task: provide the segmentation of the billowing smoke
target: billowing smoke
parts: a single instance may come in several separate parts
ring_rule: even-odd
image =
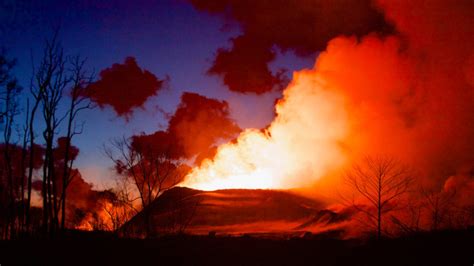
[[[318,58],[314,69],[298,71],[276,106],[276,118],[265,132],[249,129],[242,133],[235,143],[230,143],[220,146],[213,161],[208,160],[189,174],[184,185],[204,189],[235,187],[268,188],[283,188],[308,186],[365,154],[389,154],[418,169],[420,183],[442,185],[447,177],[463,172],[472,177],[474,157],[474,127],[473,68],[474,5],[473,1],[431,1],[427,2],[399,1],[381,1],[376,4],[384,11],[386,18],[394,24],[398,33],[383,37],[377,34],[369,34],[362,38],[341,36],[332,39]],[[313,49],[321,48],[314,43],[309,43]],[[221,7],[216,4],[209,10],[216,10]]]
[[[106,199],[108,191],[99,190],[95,189],[92,183],[86,182],[78,168],[71,168],[69,175],[69,181],[66,192],[66,217],[65,221],[67,227],[77,227],[84,223],[91,214],[100,211],[101,206],[99,201]],[[63,191],[64,157],[66,146],[68,141],[66,137],[59,137],[57,140],[57,145],[53,150],[54,158],[55,184],[58,197],[61,198]],[[42,168],[44,148],[39,145],[35,147],[35,169]],[[80,151],[78,147],[71,145],[69,148],[69,160],[75,161]],[[32,185],[35,191],[42,192],[42,179],[35,179]],[[69,165],[72,161],[67,161]]]
[[[213,64],[208,73],[222,76],[225,83],[230,90],[243,93],[252,93],[261,94],[286,84],[283,72],[272,73],[267,65],[274,60],[276,55],[274,48],[276,46],[284,51],[291,50],[300,56],[308,56],[324,49],[329,40],[339,35],[353,35],[362,36],[374,31],[382,33],[392,32],[392,26],[385,21],[381,12],[375,8],[369,0],[318,1],[310,0],[304,0],[288,1],[284,0],[266,1],[238,0],[189,0],[197,9],[206,11],[214,14],[222,14],[228,19],[235,20],[241,25],[243,34],[231,40],[233,46],[229,49],[219,48]]]
[[[153,74],[146,70],[142,70],[138,65],[135,58],[128,56],[123,64],[116,63],[100,72],[100,79],[89,86],[90,95],[91,99],[95,102],[102,108],[106,106],[111,106],[117,114],[117,115],[127,117],[131,114],[134,108],[142,107],[148,98],[157,94],[162,88],[164,84],[164,80],[160,80]]]
[[[229,107],[227,101],[221,101],[190,92],[184,92],[181,97],[181,101],[175,112],[170,118],[167,130],[157,131],[149,135],[141,134],[132,137],[132,145],[139,145],[152,148],[154,151],[162,153],[166,151],[169,155],[171,159],[192,159],[195,157],[197,163],[206,158],[212,158],[215,153],[216,148],[214,144],[219,141],[233,139],[241,130],[234,121],[230,118]]]
[[[201,153],[201,158],[205,154],[212,155],[212,146],[217,141],[222,139],[227,140],[236,136],[241,130],[234,121],[230,118],[229,107],[227,101],[221,101],[209,98],[195,93],[186,92],[181,95],[181,101],[177,109],[169,122],[168,132],[175,138],[175,142],[184,158],[190,158]]]
[[[474,39],[473,18],[474,5],[473,1],[432,1],[422,4],[417,4],[407,1],[391,2],[381,0],[380,4],[385,11],[387,18],[393,21],[401,33],[399,41],[403,50],[398,53],[398,58],[403,64],[398,66],[398,71],[405,71],[398,77],[406,79],[401,85],[405,90],[405,95],[399,106],[403,107],[398,109],[406,117],[405,121],[410,122],[404,127],[399,127],[398,131],[404,135],[399,137],[405,151],[399,151],[399,157],[404,153],[410,155],[409,160],[425,171],[430,180],[439,180],[473,167],[474,152],[474,112],[473,85],[472,78],[474,73],[473,68],[474,49],[471,44]],[[395,83],[395,79],[389,79],[387,84]],[[381,132],[379,139],[386,133]]]
[[[202,165],[191,173],[182,185],[208,190],[226,188],[285,188],[305,186],[327,173],[331,169],[341,166],[344,161],[343,147],[340,142],[348,135],[348,117],[344,107],[344,98],[336,92],[329,89],[325,81],[319,78],[317,72],[308,70],[299,72],[294,74],[294,80],[284,92],[283,99],[276,106],[276,117],[272,124],[264,131],[253,129],[245,130],[236,141],[220,146],[214,159],[204,161]]]

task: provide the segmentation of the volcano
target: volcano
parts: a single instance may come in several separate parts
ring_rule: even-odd
[[[210,191],[204,191],[181,187],[176,187],[166,191],[151,204],[135,216],[119,230],[119,234],[135,237],[147,237],[173,233],[225,235],[291,236],[303,235],[310,231],[320,231],[327,226],[340,224],[350,218],[346,213],[340,214],[324,208],[326,204],[321,201],[301,196],[291,191],[250,189],[229,189]]]

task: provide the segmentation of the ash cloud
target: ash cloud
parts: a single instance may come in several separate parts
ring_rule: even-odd
[[[340,1],[315,1],[309,0],[287,1],[281,0],[273,1],[227,0],[223,1],[215,0],[189,0],[198,10],[206,11],[212,14],[223,14],[225,18],[237,21],[242,26],[243,34],[231,40],[233,46],[229,49],[223,48],[218,50],[214,61],[207,73],[222,76],[225,84],[232,91],[243,93],[250,93],[261,94],[286,85],[286,80],[283,72],[272,73],[267,64],[274,60],[276,54],[272,47],[278,47],[284,51],[291,50],[300,56],[309,56],[315,52],[324,50],[328,41],[333,38],[340,35],[355,35],[360,37],[372,32],[378,32],[384,34],[392,32],[394,28],[385,21],[382,13],[369,0],[357,1],[350,0]]]
[[[206,153],[216,141],[222,139],[226,140],[232,138],[240,132],[240,128],[230,117],[229,106],[226,101],[221,101],[205,97],[196,93],[186,92],[181,97],[181,102],[176,111],[169,121],[169,126],[168,131],[175,139],[177,145],[183,157],[188,158],[199,154],[202,152]]]
[[[157,94],[164,86],[165,80],[160,80],[153,74],[147,70],[140,68],[137,63],[135,58],[131,57],[127,57],[123,63],[116,63],[100,72],[100,79],[89,86],[90,98],[102,108],[106,106],[112,107],[118,116],[129,117],[135,108],[142,107],[148,98]]]
[[[196,156],[196,163],[200,163],[203,159],[211,157],[216,153],[211,151],[215,149],[214,144],[220,140],[227,140],[234,137],[241,131],[238,126],[230,117],[228,102],[209,98],[196,93],[186,92],[181,95],[181,101],[175,112],[170,118],[167,130],[162,131],[158,131],[148,135],[137,135],[132,137],[132,145],[143,147],[150,147],[153,151],[167,152],[171,158],[180,159],[191,159]]]

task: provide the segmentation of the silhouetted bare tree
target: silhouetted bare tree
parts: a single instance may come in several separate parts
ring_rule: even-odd
[[[396,208],[398,204],[397,200],[407,192],[413,181],[412,171],[408,168],[392,157],[384,156],[373,157],[367,156],[359,164],[354,164],[352,168],[345,173],[345,181],[354,193],[349,202],[357,210],[367,215],[368,219],[375,228],[379,240],[383,232],[382,231],[383,216]],[[357,200],[362,199],[362,202]],[[347,201],[347,197],[344,199]]]
[[[131,179],[136,189],[140,199],[142,210],[149,205],[166,190],[171,188],[179,183],[188,169],[181,163],[181,161],[173,156],[175,145],[166,137],[169,137],[164,131],[160,138],[150,138],[146,135],[134,136],[128,139],[124,138],[112,141],[113,148],[117,151],[119,155],[115,156],[113,149],[104,147],[105,152],[108,156],[115,164],[116,171],[120,174]],[[153,232],[150,212],[143,212],[147,237]]]
[[[118,173],[131,178],[138,192],[142,207],[143,208],[147,206],[152,202],[165,190],[171,188],[181,181],[182,173],[180,170],[180,162],[177,162],[172,156],[172,146],[156,149],[147,143],[142,143],[131,138],[129,139],[123,138],[112,141],[113,148],[119,153],[117,157],[112,149],[105,147],[105,151],[109,158],[115,163],[115,167]]]
[[[35,156],[36,152],[35,143],[35,132],[34,127],[36,119],[36,111],[41,110],[44,125],[43,136],[45,146],[42,176],[43,220],[44,231],[52,234],[60,228],[65,229],[67,189],[73,177],[71,173],[75,156],[71,155],[72,144],[71,143],[74,136],[82,133],[84,122],[78,123],[77,119],[79,112],[93,107],[87,92],[88,85],[92,82],[93,76],[84,69],[85,61],[78,56],[69,58],[65,55],[63,49],[58,40],[58,30],[56,30],[52,38],[46,42],[41,61],[37,67],[33,66],[34,79],[30,90],[33,101],[28,124],[30,148],[30,156],[28,178],[27,215],[27,225],[29,221],[28,214],[31,198],[31,189]],[[58,138],[59,125],[65,120],[67,120],[66,136]],[[65,100],[65,95],[70,97],[69,108],[65,111],[60,111],[59,107]],[[59,154],[54,144],[61,139],[63,145]]]
[[[45,142],[45,150],[43,170],[42,197],[43,195],[43,220],[44,230],[53,233],[59,226],[58,216],[59,210],[58,193],[56,184],[56,178],[54,168],[54,158],[53,147],[57,130],[65,116],[58,113],[58,108],[65,90],[72,80],[66,68],[66,59],[62,48],[57,39],[57,30],[52,39],[47,41],[42,60],[36,73],[36,77],[39,94],[37,96],[41,101],[43,119],[45,126],[43,133],[43,137]]]
[[[114,187],[110,189],[111,195],[106,201],[102,202],[102,208],[107,214],[110,220],[111,224],[109,230],[116,231],[136,214],[139,212],[137,208],[135,202],[140,198],[133,194],[132,185],[128,177],[121,177],[116,180]]]
[[[422,192],[426,203],[426,207],[428,211],[429,215],[431,219],[431,230],[438,230],[445,221],[448,215],[450,210],[453,206],[456,193],[456,190],[446,191],[437,191],[422,189]]]
[[[17,197],[20,197],[16,181],[21,180],[22,177],[14,176],[12,162],[13,147],[12,146],[12,132],[15,121],[15,117],[19,114],[19,110],[18,97],[22,88],[18,84],[17,80],[13,75],[12,70],[16,62],[7,58],[3,49],[0,54],[0,102],[1,106],[0,115],[1,122],[3,125],[1,129],[3,132],[3,164],[1,167],[1,183],[0,193],[5,201],[6,213],[2,214],[6,216],[6,221],[3,238],[10,238],[14,235],[16,218],[15,212]]]
[[[417,198],[408,199],[409,203],[396,215],[391,215],[391,222],[396,225],[399,231],[398,233],[401,233],[409,235],[419,232],[423,229],[423,224],[424,204]]]
[[[93,81],[93,74],[88,74],[84,69],[85,60],[80,59],[80,57],[76,56],[71,60],[72,70],[71,68],[72,76],[72,86],[69,92],[70,100],[70,104],[68,112],[67,130],[66,137],[66,146],[64,150],[64,165],[62,179],[62,187],[60,205],[62,206],[61,217],[61,229],[65,228],[67,189],[73,176],[71,174],[71,168],[72,170],[74,160],[71,160],[70,150],[72,139],[76,134],[81,134],[83,130],[84,122],[77,124],[77,117],[80,112],[84,110],[93,108],[88,89],[88,85]]]
[[[33,175],[35,160],[37,153],[35,142],[35,123],[36,113],[39,107],[41,98],[42,92],[51,78],[52,74],[54,70],[51,64],[46,71],[44,68],[41,69],[45,78],[44,80],[37,80],[36,73],[35,65],[32,61],[32,79],[30,85],[30,94],[33,99],[33,103],[30,110],[28,108],[28,114],[26,117],[27,123],[25,127],[25,133],[29,134],[29,146],[30,148],[29,153],[28,166],[27,187],[27,191],[25,213],[25,226],[27,230],[29,230],[30,224],[30,217],[31,201],[32,191]]]

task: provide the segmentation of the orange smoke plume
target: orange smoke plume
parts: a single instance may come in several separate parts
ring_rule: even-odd
[[[348,119],[344,104],[344,98],[336,91],[331,89],[329,85],[316,70],[306,70],[295,73],[293,81],[283,93],[283,99],[276,104],[276,118],[268,128],[262,131],[255,129],[249,129],[242,133],[235,143],[230,143],[220,146],[213,160],[204,161],[200,167],[194,169],[181,185],[204,190],[212,190],[224,188],[286,188],[307,186],[325,174],[331,169],[341,166],[345,160],[341,143],[348,134]]]
[[[188,175],[182,185],[207,190],[226,188],[289,188],[306,187],[338,170],[347,163],[365,154],[388,154],[416,167],[420,172],[420,182],[441,186],[445,179],[463,169],[474,169],[474,96],[473,92],[474,54],[472,46],[474,33],[473,1],[430,1],[424,4],[415,4],[411,1],[379,1],[378,5],[385,11],[385,16],[396,25],[397,34],[383,38],[374,34],[358,39],[354,37],[338,37],[330,41],[325,51],[320,54],[313,69],[295,72],[292,81],[283,93],[283,98],[276,105],[276,118],[266,130],[246,129],[235,142],[220,146],[214,159],[205,161]]]

